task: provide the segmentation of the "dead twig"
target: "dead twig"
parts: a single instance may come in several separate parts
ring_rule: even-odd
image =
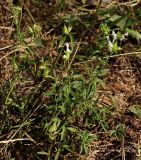
[[[14,45],[12,44],[1,48],[0,47],[0,51],[10,48]]]
[[[82,40],[82,36],[80,40],[78,43],[77,47],[71,60],[69,64],[69,66],[68,68],[69,70],[74,60],[80,46]]]
[[[15,28],[3,26],[0,26],[0,29],[11,30],[11,31],[15,31]]]
[[[137,51],[139,52],[131,52],[120,54],[108,56],[110,58],[118,57],[123,56],[134,55],[141,54],[141,51]],[[107,56],[103,57],[106,58],[107,58]]]
[[[12,139],[8,140],[0,141],[0,144],[5,144],[12,143],[18,141],[31,141],[31,139],[27,138],[19,138],[17,139]]]

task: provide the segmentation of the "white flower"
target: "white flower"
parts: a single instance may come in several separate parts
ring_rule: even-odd
[[[123,35],[128,36],[128,32],[127,32]]]
[[[113,39],[113,44],[117,38],[117,35],[113,29],[112,33]]]
[[[113,44],[110,40],[109,36],[105,37],[107,38],[108,44],[108,45],[110,52],[112,52]]]
[[[65,55],[64,53],[63,57],[65,60],[69,60],[70,56],[70,55],[72,52],[71,48],[70,50],[70,45],[67,41],[64,45],[66,46],[66,50],[64,51]]]
[[[124,40],[125,36],[128,36],[128,32],[126,32],[126,33],[122,35],[121,40],[122,42]]]
[[[70,46],[71,45],[67,42],[65,43],[66,49],[66,51],[64,52],[71,53]]]

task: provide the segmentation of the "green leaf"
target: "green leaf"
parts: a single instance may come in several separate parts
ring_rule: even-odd
[[[55,122],[50,128],[49,131],[50,133],[55,132],[56,132],[58,128]]]
[[[23,9],[19,6],[13,6],[13,9],[21,12],[22,10]]]
[[[97,140],[97,136],[95,135],[90,134],[90,132],[86,130],[84,130],[80,135],[81,144],[80,147],[80,153],[84,153],[82,152],[87,153],[89,144],[93,141],[96,140]]]
[[[123,29],[127,26],[128,18],[129,20],[128,16],[121,16],[116,14],[110,17],[110,21],[112,22],[112,25],[115,25],[121,28],[122,29]]]
[[[66,25],[65,24],[63,31],[63,33],[67,35],[68,31],[68,29]]]
[[[49,129],[49,132],[52,133],[57,131],[59,127],[61,120],[58,118],[53,118],[52,121],[53,123]]]
[[[62,147],[70,152],[74,152],[70,149],[70,146],[68,145],[63,145]]]
[[[59,148],[55,156],[54,160],[58,160],[61,152],[61,148],[60,150]]]
[[[73,127],[68,127],[66,128],[72,132],[77,132],[77,129]]]
[[[129,109],[130,111],[136,115],[141,119],[141,108],[139,106],[133,105],[135,106],[131,106]]]
[[[63,141],[65,137],[66,131],[66,126],[64,124],[62,127],[61,137],[61,141]]]
[[[138,41],[141,40],[141,33],[135,30],[127,28],[126,31],[127,33],[128,31],[129,35],[138,40]]]
[[[28,29],[31,35],[32,34],[34,33],[33,29],[29,26],[28,25]]]
[[[73,49],[74,39],[73,35],[69,35],[71,44],[72,51]]]
[[[43,74],[44,78],[47,78],[49,75],[49,70],[45,69],[47,70],[44,70]]]
[[[71,32],[72,28],[72,26],[68,26],[68,34]]]
[[[105,23],[103,24],[101,24],[100,28],[103,33],[107,36],[109,35],[110,31],[110,30],[109,26]]]
[[[42,34],[41,33],[41,27],[39,25],[35,24],[33,26],[33,30],[35,34],[36,35]]]
[[[59,48],[63,46],[65,42],[66,38],[66,36],[63,36],[60,41],[59,46]]]
[[[63,114],[67,113],[66,112],[66,109],[64,105],[62,105],[58,106],[58,107]]]

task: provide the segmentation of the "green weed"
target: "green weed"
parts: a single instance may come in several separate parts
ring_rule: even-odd
[[[47,34],[49,40],[46,48],[42,42],[43,32],[41,24],[36,23],[30,11],[27,7],[24,8],[28,15],[30,15],[33,24],[29,24],[24,31],[21,22],[26,20],[23,16],[23,6],[11,6],[13,23],[16,27],[16,31],[14,35],[16,42],[14,47],[19,49],[9,58],[13,68],[12,72],[12,77],[1,87],[3,91],[3,99],[2,104],[5,108],[5,113],[2,118],[3,125],[1,127],[0,132],[8,134],[8,140],[28,137],[29,142],[10,143],[3,146],[7,149],[11,147],[16,150],[21,145],[21,152],[25,158],[56,160],[62,159],[69,154],[77,156],[88,153],[90,143],[99,140],[99,132],[111,133],[110,135],[120,139],[124,137],[125,131],[123,124],[119,124],[114,128],[110,128],[109,119],[114,117],[113,110],[114,106],[106,105],[101,106],[97,89],[105,87],[104,78],[107,74],[108,59],[114,55],[118,55],[122,50],[122,42],[128,38],[128,34],[139,41],[141,38],[140,33],[131,28],[134,23],[130,15],[118,15],[108,16],[115,10],[106,10],[106,12],[97,7],[95,12],[88,9],[87,1],[83,0],[79,3],[69,6],[69,2],[62,0],[54,4],[61,7],[53,12],[55,16],[51,19],[52,26],[56,26],[52,29],[53,33]],[[23,153],[29,143],[33,148],[29,156]],[[140,118],[140,109],[133,107],[129,109]],[[59,30],[56,29],[58,26],[55,22],[60,11],[62,14],[59,24]],[[53,50],[57,52],[57,56],[52,57],[47,53]],[[67,8],[74,9],[73,15],[67,12]],[[33,0],[33,4],[40,4],[40,1]],[[43,48],[47,51],[45,55],[42,54]],[[53,41],[50,46],[50,37],[53,37]],[[11,154],[11,159],[14,158],[14,154]],[[101,20],[97,17],[103,16]],[[99,20],[101,25],[97,24]],[[113,29],[113,26],[118,27]],[[96,28],[97,31],[92,31]],[[140,15],[138,10],[138,17]]]

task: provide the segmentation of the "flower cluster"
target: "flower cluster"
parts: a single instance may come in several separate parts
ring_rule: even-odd
[[[116,53],[120,50],[122,49],[118,46],[118,41],[120,41],[120,42],[124,40],[127,35],[128,37],[128,33],[122,34],[119,32],[115,33],[114,29],[112,32],[112,38],[109,37],[109,35],[106,36],[108,44],[109,51],[113,53]]]

